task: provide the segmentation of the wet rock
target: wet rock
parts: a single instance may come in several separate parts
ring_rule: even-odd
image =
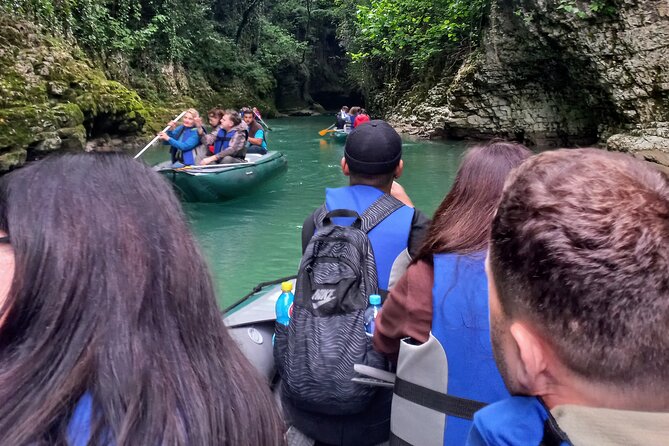
[[[39,135],[40,139],[38,143],[34,146],[33,150],[36,152],[51,152],[61,149],[62,141],[60,137],[57,132],[44,132]]]
[[[21,166],[25,163],[27,156],[27,151],[19,148],[20,149],[15,149],[0,154],[0,171],[4,172],[10,170],[15,167]]]
[[[86,147],[86,130],[83,125],[79,125],[75,127],[62,128],[58,130],[58,136],[61,138],[62,142],[61,148],[64,150],[77,152],[84,151]]]

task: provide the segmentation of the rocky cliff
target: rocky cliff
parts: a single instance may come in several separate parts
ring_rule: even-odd
[[[62,41],[43,35],[37,27],[26,23],[12,22],[5,18],[0,18],[0,171],[5,171],[15,166],[23,164],[25,160],[56,150],[84,150],[87,137],[109,133],[123,135],[136,133],[141,129],[147,117],[147,112],[137,94],[117,82],[111,81],[99,70],[92,67],[82,52]]]
[[[496,135],[514,138],[540,147],[577,146],[600,144],[614,150],[629,151],[648,160],[669,166],[669,0],[603,0],[586,2],[573,0],[494,0],[492,5],[482,44],[477,51],[469,55],[455,75],[445,76],[430,91],[409,93],[389,112],[389,119],[397,126],[426,137],[462,137],[485,138]]]

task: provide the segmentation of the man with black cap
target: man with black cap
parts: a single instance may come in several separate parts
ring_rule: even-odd
[[[403,169],[401,137],[391,126],[382,120],[374,120],[358,127],[349,134],[341,163],[342,173],[350,178],[350,186],[326,190],[325,203],[328,211],[339,209],[353,210],[360,215],[384,194],[394,194],[398,190],[397,198],[405,204],[388,216],[368,233],[375,257],[379,290],[388,290],[404,272],[411,259],[411,255],[417,253],[430,220],[421,212],[413,208],[401,187],[393,188],[394,179],[401,177]],[[295,407],[284,399],[283,404],[289,422],[300,431],[320,444],[333,445],[354,445],[358,446],[373,445],[388,441],[389,435],[390,405],[393,393],[379,391],[364,412],[343,416],[324,415]],[[303,251],[315,232],[314,213],[305,220],[302,235]],[[351,224],[352,218],[339,217],[333,219],[336,224]]]

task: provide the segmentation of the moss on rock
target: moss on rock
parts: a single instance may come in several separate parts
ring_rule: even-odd
[[[48,36],[34,25],[24,22],[16,22],[5,17],[0,19],[0,171],[19,165],[31,157],[31,152],[59,150],[84,150],[86,137],[101,128],[122,134],[135,134],[141,132],[149,114],[141,98],[134,91],[115,81],[108,80],[103,72],[82,58],[82,51],[57,38]]]

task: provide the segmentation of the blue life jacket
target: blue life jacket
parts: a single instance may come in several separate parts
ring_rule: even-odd
[[[447,388],[443,390],[448,395],[486,403],[498,401],[510,397],[494,360],[490,338],[487,281],[484,266],[485,252],[467,255],[453,254],[437,254],[433,256],[434,267],[432,334],[443,347],[447,357],[448,369]],[[444,445],[459,445],[465,443],[472,421],[450,415],[447,420],[444,435]]]
[[[169,141],[165,141],[164,144],[169,144],[172,163],[179,162],[185,165],[191,165],[195,164],[195,154],[194,149],[200,144],[200,140],[196,127],[191,127],[189,128],[181,125],[175,129],[166,132],[170,139]]]
[[[226,139],[226,132],[225,130],[221,128],[217,133],[217,134],[213,147],[213,151],[209,151],[213,154],[218,154],[224,147],[225,144],[226,148],[229,143],[230,139]]]
[[[487,406],[477,412],[474,417],[472,428],[466,443],[467,446],[489,446],[496,445],[519,446],[541,445],[560,446],[568,446],[572,444],[566,434],[558,427],[556,422],[541,400],[535,397],[517,397],[509,398]]]
[[[237,132],[236,128],[226,132],[224,129],[220,129],[217,135],[216,140],[214,146],[214,155],[228,148],[230,142],[234,136]]]
[[[396,259],[408,246],[409,237],[414,213],[414,209],[407,206],[402,206],[379,224],[368,233],[368,237],[371,243],[374,253],[378,279],[378,287],[382,290],[388,290],[388,285],[393,264]],[[372,186],[360,185],[332,189],[326,188],[326,208],[330,211],[337,209],[347,209],[355,211],[360,215],[375,201],[384,193],[380,190]],[[340,217],[333,219],[335,224],[342,225],[349,225],[354,221],[349,218]]]

